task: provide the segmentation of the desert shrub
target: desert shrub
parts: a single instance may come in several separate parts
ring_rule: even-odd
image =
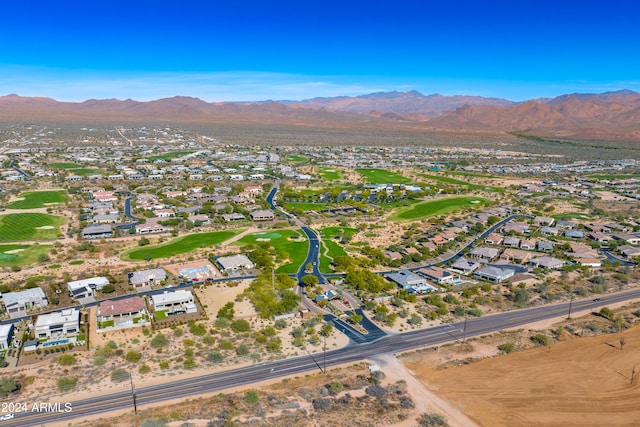
[[[549,340],[547,336],[543,334],[536,334],[530,337],[531,341],[538,345],[540,345],[544,346],[548,345],[548,340]]]
[[[70,390],[74,388],[77,382],[77,379],[73,377],[62,377],[57,379],[56,384],[59,391],[65,392]]]
[[[418,420],[418,425],[421,427],[430,427],[435,426],[444,427],[448,427],[449,425],[446,419],[442,415],[435,413],[423,413]]]
[[[317,398],[312,401],[312,405],[315,411],[322,411],[327,410],[331,408],[331,399],[329,398]]]
[[[117,368],[112,371],[111,376],[111,381],[114,382],[122,382],[130,379],[130,375],[128,371],[122,368]]]
[[[166,347],[169,343],[169,341],[165,335],[161,333],[157,333],[152,339],[151,342],[151,346],[154,348],[162,348]]]
[[[506,354],[508,354],[515,350],[515,343],[511,342],[507,342],[498,346],[498,349],[502,352]]]
[[[369,386],[365,389],[365,393],[371,396],[376,397],[382,397],[386,395],[387,393],[387,389],[377,384],[374,384]]]
[[[138,352],[134,351],[130,351],[126,354],[125,359],[128,361],[133,363],[137,363],[141,359],[142,355]]]
[[[247,392],[246,391],[244,399],[246,403],[251,404],[255,404],[259,402],[259,396],[258,392],[254,390],[251,390]]]
[[[58,357],[58,364],[59,364],[63,366],[70,366],[75,364],[77,360],[75,356],[69,354],[65,354]]]

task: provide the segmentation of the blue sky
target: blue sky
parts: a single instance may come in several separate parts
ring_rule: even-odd
[[[631,1],[574,1],[522,0],[500,1],[443,0],[439,1],[261,0],[103,1],[73,2],[34,0],[4,3],[0,31],[0,94],[17,93],[24,96],[48,96],[59,100],[78,101],[93,98],[108,98],[148,100],[177,95],[194,96],[209,101],[244,101],[274,99],[303,99],[317,96],[358,95],[379,91],[417,90],[423,93],[460,94],[501,97],[516,100],[553,96],[574,92],[601,92],[625,88],[640,91],[640,33],[637,29],[640,8]]]

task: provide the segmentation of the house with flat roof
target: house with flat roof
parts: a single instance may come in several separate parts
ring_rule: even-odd
[[[101,291],[103,287],[109,284],[109,280],[105,277],[100,276],[91,278],[78,280],[67,283],[68,290],[71,296],[75,299],[80,299],[95,296],[95,291]]]
[[[37,287],[35,288],[27,289],[22,291],[6,293],[1,295],[7,312],[12,319],[26,315],[28,310],[30,310],[45,307],[48,305],[48,301],[44,292],[41,288]]]
[[[401,271],[386,274],[385,277],[389,280],[397,284],[399,287],[412,293],[420,293],[434,291],[438,290],[435,287],[427,283],[426,279],[408,270],[399,270]]]
[[[216,258],[216,261],[220,267],[222,271],[231,271],[243,269],[251,269],[255,267],[255,265],[246,255],[240,254],[236,255]]]
[[[552,269],[556,269],[560,268],[564,265],[564,261],[548,256],[542,256],[529,261],[529,264],[534,267],[538,267]]]
[[[497,283],[501,282],[511,277],[515,274],[514,270],[506,268],[501,268],[493,266],[487,266],[476,271],[474,274],[475,277]]]
[[[12,323],[0,325],[0,350],[7,350],[10,346],[14,330],[14,326]]]
[[[153,269],[137,271],[128,273],[129,284],[137,288],[145,286],[151,286],[159,284],[166,280],[167,277],[166,270],[159,268]]]
[[[167,311],[166,315],[173,315],[197,312],[197,307],[194,301],[193,294],[188,290],[177,290],[172,292],[166,291],[161,294],[151,295],[152,306],[156,312],[161,311]]]
[[[226,222],[228,222],[241,221],[246,219],[244,215],[240,213],[232,213],[228,214],[225,214],[221,215],[222,219]]]
[[[250,216],[253,221],[267,221],[272,220],[275,218],[275,214],[270,210],[257,210],[250,213]]]
[[[86,227],[82,229],[81,234],[81,239],[95,239],[108,238],[113,235],[113,229],[111,224],[103,224],[101,225],[91,225]]]
[[[115,300],[107,300],[100,302],[97,311],[98,324],[103,324],[104,322],[113,321],[113,326],[135,325],[134,319],[145,317],[147,313],[144,299],[139,296],[132,296],[132,297]]]
[[[66,336],[77,334],[80,330],[80,311],[76,308],[72,308],[56,312],[39,315],[37,318],[35,326],[35,337],[39,339],[46,338],[60,338]]]

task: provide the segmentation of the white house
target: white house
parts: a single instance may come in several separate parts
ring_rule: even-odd
[[[192,293],[187,290],[176,290],[178,291],[171,292],[165,291],[164,293],[150,296],[155,312],[160,311],[167,310],[167,315],[171,315],[197,312],[197,308]]]
[[[74,308],[41,315],[38,316],[35,326],[35,335],[37,339],[46,338],[57,338],[69,335],[77,334],[80,330],[80,312],[77,308]]]
[[[11,322],[8,324],[0,325],[0,350],[5,350],[9,348],[13,334],[14,326]]]
[[[128,274],[129,283],[136,288],[146,286],[151,286],[159,284],[165,280],[167,276],[165,270],[160,268],[154,269],[144,270],[132,272]]]
[[[241,254],[237,254],[232,256],[220,257],[216,260],[220,267],[222,271],[236,270],[243,269],[250,269],[255,267],[254,263],[245,255]]]
[[[2,299],[5,305],[5,308],[10,317],[14,318],[22,316],[27,314],[27,310],[45,307],[49,304],[45,294],[40,287],[35,288],[27,289],[23,291],[6,293],[7,294],[2,294]]]
[[[75,299],[79,299],[94,296],[96,290],[101,291],[103,287],[109,284],[108,278],[100,276],[91,278],[78,280],[67,283],[68,290],[71,296]]]

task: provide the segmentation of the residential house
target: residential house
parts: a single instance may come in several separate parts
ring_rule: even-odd
[[[520,243],[520,239],[516,237],[508,236],[507,238],[506,236],[503,242],[503,245],[506,246],[510,247],[515,248],[519,247]]]
[[[143,287],[150,287],[154,285],[158,285],[163,283],[167,279],[166,270],[159,268],[154,269],[144,270],[128,273],[129,284],[136,288]]]
[[[236,255],[216,258],[216,261],[220,267],[222,271],[233,271],[243,269],[251,269],[255,267],[255,265],[246,255],[240,254]]]
[[[603,232],[593,231],[594,232],[590,232],[587,236],[588,238],[595,241],[599,243],[607,243],[614,238],[610,235]]]
[[[487,261],[495,259],[499,253],[499,249],[495,248],[483,247],[476,247],[469,252],[468,256],[472,258]]]
[[[517,222],[513,221],[506,224],[502,227],[502,232],[505,233],[509,233],[522,234],[529,233],[529,226],[530,225],[525,222]]]
[[[613,234],[613,238],[616,240],[625,242],[632,245],[636,245],[640,244],[640,236],[635,235],[626,233],[616,233],[618,234]]]
[[[628,245],[623,245],[618,247],[618,250],[622,256],[628,259],[640,256],[640,248]]]
[[[557,221],[556,226],[559,230],[570,230],[574,229],[577,225],[577,224],[571,221],[565,220],[561,220]]]
[[[542,256],[529,261],[529,264],[534,267],[538,267],[550,269],[556,269],[560,268],[564,265],[564,261],[548,256]]]
[[[49,304],[45,294],[40,287],[27,289],[22,291],[6,293],[1,295],[7,312],[11,318],[15,318],[23,316],[27,314],[27,310],[30,310],[45,307]]]
[[[395,283],[403,289],[411,293],[420,293],[434,291],[438,289],[427,283],[427,280],[407,270],[402,270],[400,271],[386,274],[385,277],[389,280]]]
[[[0,350],[7,350],[10,346],[14,330],[14,325],[11,323],[5,324],[0,325]]]
[[[565,230],[564,235],[565,237],[570,238],[577,239],[581,239],[584,237],[584,233],[582,231],[578,230]]]
[[[439,284],[451,283],[460,280],[459,276],[448,271],[440,267],[433,266],[418,270],[418,274],[419,273],[428,279]]]
[[[77,334],[80,330],[80,311],[76,308],[71,308],[60,311],[39,315],[37,318],[35,326],[35,337],[39,339],[48,338],[60,338]]]
[[[522,239],[520,242],[520,248],[524,250],[534,250],[536,246],[536,242],[535,240],[527,239]]]
[[[499,245],[504,241],[504,237],[501,236],[496,234],[492,234],[488,236],[487,236],[484,241],[486,244]]]
[[[538,251],[547,252],[552,252],[555,245],[551,242],[545,241],[540,241],[536,243],[536,248]]]
[[[111,224],[103,224],[101,225],[94,225],[88,226],[82,229],[81,234],[81,239],[95,239],[108,238],[113,235],[113,229]]]
[[[500,255],[500,259],[508,261],[516,261],[523,264],[525,263],[535,255],[534,253],[528,251],[512,248],[508,248]]]
[[[269,221],[274,219],[275,215],[273,211],[269,210],[258,210],[250,213],[250,216],[253,221]]]
[[[89,297],[95,296],[95,290],[101,291],[103,287],[109,284],[109,280],[105,277],[99,276],[101,277],[95,277],[73,281],[67,283],[68,290],[71,296],[76,300],[84,298]]]
[[[158,219],[150,218],[146,222],[142,224],[138,224],[134,227],[137,234],[146,234],[161,233],[169,230],[169,228],[159,224]]]
[[[548,226],[544,226],[540,227],[539,231],[542,235],[549,236],[556,236],[559,234],[559,230],[557,228]]]
[[[225,214],[221,215],[222,219],[227,222],[232,222],[245,220],[246,219],[244,215],[239,213],[232,213],[228,214]]]
[[[133,325],[135,323],[134,319],[147,316],[145,300],[139,296],[134,296],[116,300],[107,300],[100,302],[97,311],[98,324],[113,320],[115,326]]]
[[[481,264],[477,262],[463,258],[460,258],[449,267],[452,271],[458,272],[465,275],[469,275],[481,266]]]
[[[501,268],[493,266],[488,266],[477,270],[474,274],[474,276],[484,280],[486,280],[497,283],[501,282],[511,277],[515,274],[514,270],[506,268]]]
[[[161,311],[165,311],[168,316],[173,315],[197,312],[197,307],[194,301],[193,294],[188,290],[175,290],[177,291],[170,292],[166,291],[161,294],[151,295],[152,306],[156,312]]]

